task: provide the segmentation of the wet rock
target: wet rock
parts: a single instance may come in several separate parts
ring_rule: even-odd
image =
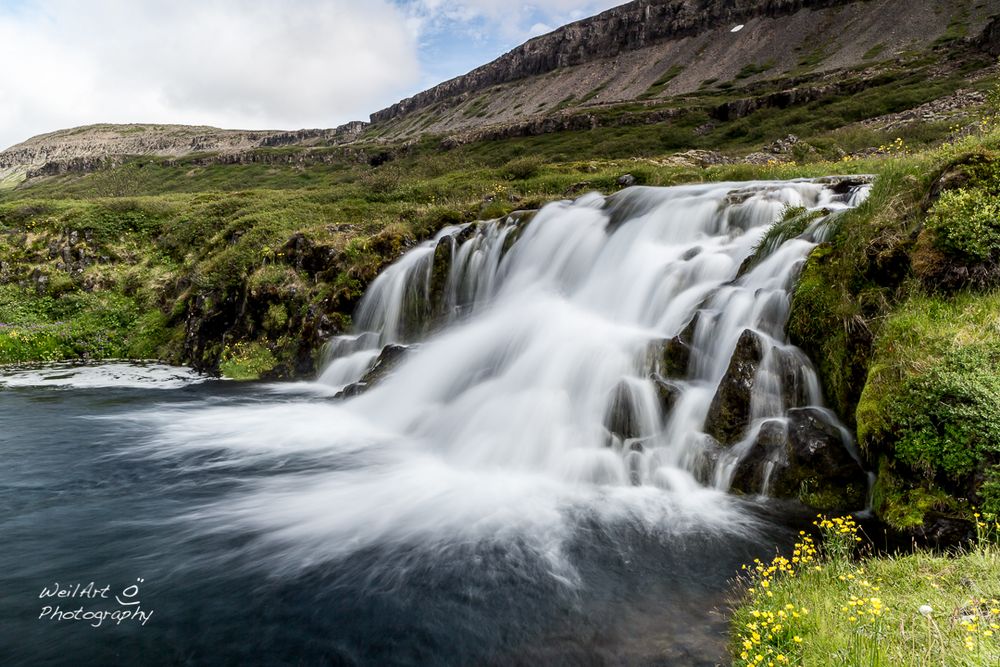
[[[868,483],[867,474],[847,449],[842,431],[829,412],[818,408],[798,408],[787,411],[788,425],[787,466],[774,476],[772,483],[773,495],[780,497],[797,498],[810,507],[824,511],[850,511],[864,508]]]
[[[810,402],[807,377],[811,371],[808,360],[803,353],[796,349],[784,349],[775,347],[771,352],[776,356],[776,365],[780,376],[782,389],[782,402],[785,408],[796,408],[808,406]]]
[[[936,513],[928,512],[925,516],[923,524],[907,532],[919,543],[939,548],[953,548],[957,546],[965,546],[971,543],[976,537],[976,530],[974,524],[970,521],[958,518],[950,517]]]
[[[604,420],[604,426],[612,434],[623,440],[640,437],[638,410],[627,382],[622,381],[613,389]]]
[[[358,381],[347,386],[337,394],[334,398],[348,398],[360,395],[380,383],[398,367],[406,357],[412,347],[393,344],[389,344],[384,347],[380,354],[366,374]]]
[[[620,187],[624,188],[629,187],[636,185],[638,181],[637,181],[636,177],[631,174],[626,174],[621,176],[617,179],[617,183]]]
[[[427,305],[429,319],[433,320],[445,316],[447,309],[447,300],[446,289],[448,277],[450,273],[458,241],[452,237],[445,237],[440,239],[435,247],[429,285]]]
[[[520,210],[512,212],[508,217],[508,221],[514,225],[504,240],[502,252],[505,256],[520,238],[530,222],[537,214],[537,210]]]
[[[704,248],[697,246],[686,251],[681,257],[681,260],[688,261],[701,254]]]
[[[728,368],[711,403],[704,431],[724,445],[732,445],[740,440],[750,421],[751,397],[754,387],[755,377],[764,353],[764,343],[760,336],[751,330],[745,330],[739,339]]]
[[[591,181],[582,181],[570,185],[563,193],[563,197],[573,197],[578,195],[593,188]]]
[[[356,397],[362,394],[369,389],[369,386],[363,382],[359,381],[360,382],[353,383],[347,386],[335,395],[335,399],[343,399]]]
[[[370,369],[361,380],[370,387],[382,381],[401,364],[408,354],[411,347],[393,344],[384,347],[382,351]]]
[[[828,176],[815,179],[815,182],[825,185],[835,194],[844,195],[861,186],[874,184],[875,176],[867,175],[847,175],[845,176]]]
[[[679,335],[664,342],[661,356],[660,371],[666,378],[685,378],[692,354],[690,343],[686,341]]]
[[[766,421],[761,425],[757,435],[747,452],[737,465],[731,484],[731,489],[737,493],[756,494],[764,491],[764,484],[768,477],[768,468],[771,468],[770,478],[772,482],[787,464],[787,445],[788,441],[785,422],[777,419]]]
[[[666,415],[671,412],[682,394],[681,386],[655,373],[650,377],[654,384],[662,413]]]
[[[663,342],[656,363],[659,374],[668,379],[681,379],[686,378],[692,355],[692,347],[698,318],[696,314],[678,335]]]
[[[689,453],[685,458],[684,464],[686,468],[690,470],[699,483],[707,486],[713,483],[714,471],[726,450],[715,439],[706,434],[691,434],[687,449]]]
[[[735,470],[731,485],[733,492],[752,494],[762,493],[767,480],[767,494],[773,497],[798,500],[811,508],[826,512],[856,511],[865,507],[868,480],[866,472],[851,455],[845,444],[843,434],[830,413],[819,408],[801,408],[788,411],[786,420],[776,419],[764,422]]]

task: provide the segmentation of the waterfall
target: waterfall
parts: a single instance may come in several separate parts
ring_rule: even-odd
[[[303,567],[354,556],[368,559],[371,577],[403,577],[417,557],[497,550],[513,568],[540,562],[559,582],[577,581],[572,547],[587,535],[627,529],[665,541],[703,535],[748,539],[763,527],[730,490],[752,496],[780,489],[786,464],[781,446],[820,424],[834,440],[847,433],[822,405],[819,381],[807,357],[788,342],[785,332],[792,286],[809,253],[841,213],[863,201],[869,187],[859,179],[823,181],[722,183],[666,188],[634,187],[607,197],[592,194],[497,220],[448,227],[389,266],[369,287],[355,315],[355,331],[330,341],[326,366],[317,384],[264,386],[272,394],[249,406],[216,402],[209,405],[165,407],[151,414],[149,454],[209,468],[238,481],[224,500],[207,506],[192,517],[200,528],[249,534],[272,569]],[[802,234],[766,233],[791,207],[811,211]]]
[[[341,389],[361,380],[385,346],[409,346],[397,368],[345,406],[352,412],[418,444],[426,454],[463,467],[531,471],[568,484],[649,486],[683,493],[708,486],[728,490],[737,465],[762,434],[786,430],[788,409],[822,405],[821,387],[809,359],[788,341],[785,330],[795,278],[812,249],[825,237],[835,216],[865,200],[870,186],[861,181],[813,181],[722,183],[664,188],[635,187],[605,198],[596,194],[547,206],[535,214],[517,214],[503,219],[447,228],[384,271],[368,290],[357,312],[356,333],[331,340],[321,382]],[[725,448],[705,433],[710,411],[739,345],[759,347],[747,425]],[[790,206],[817,213],[801,236],[764,240],[766,232]],[[768,459],[760,492],[765,494],[777,460]]]

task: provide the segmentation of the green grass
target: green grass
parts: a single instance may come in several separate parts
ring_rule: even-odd
[[[643,94],[639,96],[639,99],[650,99],[659,96],[666,86],[684,70],[684,67],[680,65],[673,65],[660,76]]]
[[[867,61],[868,60],[872,60],[876,58],[883,53],[886,47],[885,43],[879,43],[869,49],[863,54],[862,59]]]
[[[1000,499],[986,486],[977,491],[976,477],[1000,481],[1000,319],[1000,294],[976,294],[967,292],[947,297],[916,294],[894,309],[881,331],[857,413],[859,442],[867,449],[885,458],[885,468],[876,489],[876,505],[890,522],[902,528],[922,523],[922,511],[955,509],[956,503],[947,499],[980,495],[979,502],[990,511],[1000,510]],[[895,481],[901,468],[920,481],[916,495],[909,489],[903,497]],[[936,497],[937,501],[913,507],[922,499]]]
[[[54,297],[8,285],[0,285],[0,364],[79,359],[131,358],[140,359],[157,358],[158,348],[166,342],[165,317],[136,300],[114,292],[90,293],[73,291]]]
[[[981,667],[1000,663],[1000,548],[989,539],[982,539],[974,548],[951,556],[921,551],[906,555],[853,559],[851,554],[855,531],[850,522],[829,524],[823,544],[826,556],[778,556],[773,564],[756,565],[748,582],[748,593],[734,615],[733,665],[799,665],[813,667],[927,667],[933,665]],[[796,548],[800,554],[809,553],[811,542],[805,537]],[[830,553],[830,544],[848,546]]]
[[[738,80],[749,78],[766,72],[772,69],[775,64],[773,60],[769,60],[762,63],[753,63],[745,66],[736,74],[735,78]]]
[[[1000,134],[996,130],[914,155],[902,155],[886,164],[867,203],[841,217],[832,242],[815,250],[795,291],[789,323],[790,338],[807,352],[818,366],[828,400],[848,422],[855,421],[863,456],[879,473],[874,503],[878,516],[901,530],[921,525],[930,510],[954,517],[968,517],[971,501],[997,508],[1000,488],[1000,381],[1000,329],[996,319],[1000,301],[995,291],[968,287],[949,292],[921,277],[926,265],[923,238],[935,230],[928,224],[931,196],[939,176],[969,162],[987,166],[999,154]],[[969,254],[953,257],[936,255],[935,276],[968,260]]]

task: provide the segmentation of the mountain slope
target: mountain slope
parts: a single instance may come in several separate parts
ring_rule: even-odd
[[[239,154],[262,148],[274,148],[292,145],[304,147],[345,143],[354,140],[364,127],[364,123],[353,123],[335,129],[325,130],[267,131],[225,130],[213,127],[160,124],[94,125],[68,129],[40,135],[0,152],[0,186],[36,176],[49,176],[70,171],[92,171],[101,167],[105,158],[123,156],[180,157],[198,153]]]
[[[638,0],[532,40],[488,64],[372,115],[373,133],[385,140],[406,140],[426,133],[447,134],[525,122],[529,119],[629,102],[658,103],[679,95],[732,91],[763,80],[786,78],[789,86],[799,85],[802,79],[928,53],[980,34],[993,15],[1000,14],[1000,3],[968,0],[770,0],[765,2],[704,0]]]
[[[356,122],[331,130],[247,131],[173,125],[97,125],[47,133],[0,152],[0,191],[58,175],[90,173],[137,156],[172,159],[198,155],[218,164],[257,162],[329,162],[331,157],[311,150],[321,147],[355,145],[345,153],[350,161],[375,164],[406,150],[424,136],[443,137],[445,147],[486,140],[638,125],[661,127],[669,137],[654,138],[662,148],[726,148],[736,139],[746,149],[776,138],[773,132],[752,132],[730,123],[765,107],[794,108],[857,98],[856,107],[826,123],[823,130],[872,117],[904,111],[954,94],[971,80],[968,52],[978,53],[972,68],[985,68],[1000,51],[1000,0],[637,0],[531,40],[494,61],[372,115],[370,123]],[[275,148],[299,150],[297,157],[273,154]]]

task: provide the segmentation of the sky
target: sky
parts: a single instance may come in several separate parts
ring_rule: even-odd
[[[0,150],[43,132],[101,122],[183,123],[242,129],[292,129],[335,126],[353,120],[367,120],[368,114],[491,60],[532,37],[624,2],[620,0],[92,0],[0,0]]]

